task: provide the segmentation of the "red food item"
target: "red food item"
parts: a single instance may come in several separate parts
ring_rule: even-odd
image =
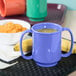
[[[25,1],[26,0],[0,0],[0,12],[2,17],[14,15],[24,14],[26,10]]]

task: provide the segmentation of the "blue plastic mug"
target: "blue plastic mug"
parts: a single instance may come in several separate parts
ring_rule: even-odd
[[[23,58],[26,59],[33,59],[37,64],[38,65],[44,67],[50,67],[55,66],[58,62],[59,60],[60,62],[61,57],[67,57],[71,55],[73,47],[73,36],[71,31],[69,30],[71,29],[61,27],[59,24],[51,23],[38,23],[40,24],[36,24],[32,26],[31,30],[28,30],[24,31],[20,39],[20,50]],[[32,34],[33,44],[32,51],[32,55],[30,56],[25,56],[23,53],[22,47],[22,43],[23,35],[24,37],[25,33],[28,33],[31,32]],[[71,36],[71,47],[69,52],[65,54],[64,55],[61,51],[61,35],[62,31],[65,31],[66,30],[67,32],[68,30]],[[58,30],[57,32],[49,33],[45,33],[39,32],[36,30],[41,29],[45,29],[43,28],[54,29]]]

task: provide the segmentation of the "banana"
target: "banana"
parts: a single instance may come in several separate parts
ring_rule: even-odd
[[[32,39],[31,38],[29,39],[23,40],[22,43],[22,48],[24,52],[27,52],[32,50]],[[20,51],[20,44],[18,42],[14,47],[14,51]]]
[[[27,39],[22,41],[22,45],[23,51],[27,52],[32,50],[32,39],[30,38],[31,39]],[[70,49],[71,41],[70,41],[66,39],[62,38],[61,46],[61,50],[65,52],[69,52]],[[20,48],[19,43],[18,42],[14,47],[14,51],[20,51],[19,47]],[[76,44],[74,42],[74,46],[72,52],[74,54],[76,54]]]
[[[71,41],[66,39],[62,39],[62,43],[61,48],[62,46],[62,51],[67,52],[69,52],[71,45]],[[72,53],[75,54],[76,52],[76,46],[75,42],[73,48]]]
[[[64,39],[62,39],[61,47],[62,51],[66,52],[67,50],[68,52],[68,41]]]

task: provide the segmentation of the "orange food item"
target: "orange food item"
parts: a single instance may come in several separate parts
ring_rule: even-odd
[[[11,22],[9,22],[3,25],[0,25],[0,33],[14,33],[21,32],[27,29],[28,28],[23,27],[19,24],[15,24]]]

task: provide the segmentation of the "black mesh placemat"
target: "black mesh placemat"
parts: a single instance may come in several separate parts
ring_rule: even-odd
[[[44,68],[37,66],[33,60],[25,60],[20,57],[19,60],[18,58],[19,63],[9,68],[2,70],[0,70],[0,76],[65,76],[69,73],[75,70],[76,70],[76,55],[71,55],[71,56],[66,58],[62,58],[58,65],[57,65],[54,67]]]

